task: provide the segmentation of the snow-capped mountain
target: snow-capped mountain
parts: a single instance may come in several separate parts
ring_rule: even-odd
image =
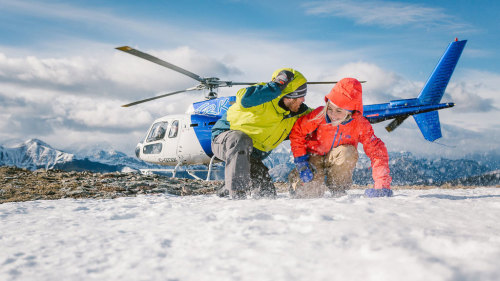
[[[114,150],[110,145],[94,145],[78,149],[74,153],[78,159],[87,159],[91,161],[105,164],[115,166],[127,167],[136,170],[147,168],[161,168],[162,166],[158,165],[150,164],[136,158],[129,156],[122,152]]]
[[[394,185],[439,185],[449,181],[465,177],[479,176],[490,171],[487,167],[473,160],[459,159],[453,160],[440,158],[432,160],[418,158],[407,152],[393,152],[389,154],[389,165]],[[356,168],[353,176],[355,183],[362,184],[373,183],[370,165],[370,161],[366,155],[361,154],[359,164]]]
[[[281,143],[277,148],[273,150],[271,154],[263,161],[266,166],[270,168],[269,172],[272,178],[276,181],[281,181],[285,182],[288,181],[288,175],[295,166],[293,160],[293,156],[291,152],[290,145],[290,141],[286,141]]]
[[[7,146],[0,146],[0,166],[15,166],[32,170],[41,169],[55,169],[79,171],[108,172],[121,171],[125,169],[137,170],[143,168],[151,168],[151,165],[144,162],[128,156],[124,153],[112,150],[86,150],[87,155],[81,153],[75,154],[62,151],[54,148],[42,141],[37,139],[30,139],[25,142]]]
[[[453,183],[491,185],[500,184],[500,181],[497,175],[500,168],[500,156],[496,152],[486,155],[471,155],[466,159],[457,159],[453,160],[440,158],[432,159],[419,158],[408,152],[389,152],[389,165],[393,181],[393,185],[440,185],[446,183]],[[287,177],[290,171],[294,168],[293,157],[291,154],[289,143],[284,142],[274,150],[265,162],[266,166],[270,167],[270,173],[274,180],[279,181],[287,181]],[[370,159],[364,153],[360,152],[359,159],[353,175],[353,180],[355,184],[364,185],[373,184],[371,165]],[[482,162],[477,161],[471,159],[478,159]],[[473,177],[476,180],[468,180]]]
[[[75,157],[73,154],[67,153],[53,148],[49,145],[37,139],[30,139],[22,143],[8,147],[0,146],[0,165],[15,166],[25,168],[32,170],[39,169],[39,168],[50,169],[54,168],[59,163],[71,162]]]
[[[487,186],[492,186],[497,185],[497,187],[500,183],[500,170],[495,170],[497,171],[488,172],[484,174],[477,176],[468,177],[464,177],[447,182],[451,185],[466,185]]]

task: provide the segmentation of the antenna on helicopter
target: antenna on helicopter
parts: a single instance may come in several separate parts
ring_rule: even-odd
[[[219,87],[230,87],[234,85],[251,85],[258,84],[255,82],[242,82],[222,81],[216,77],[212,77],[204,78],[196,74],[158,58],[128,46],[123,46],[121,47],[117,47],[116,49],[152,62],[175,71],[190,77],[191,78],[201,83],[196,86],[173,92],[168,93],[122,105],[122,107],[128,107],[142,103],[173,95],[180,93],[197,90],[208,90],[208,93],[204,97],[209,100],[219,97],[216,91]],[[307,82],[307,84],[331,84],[338,83],[335,81],[327,81],[323,82]]]

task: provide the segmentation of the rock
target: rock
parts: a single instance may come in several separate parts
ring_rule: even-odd
[[[38,170],[34,171],[13,167],[1,166],[0,171],[0,203],[34,200],[50,200],[64,198],[114,198],[128,196],[135,196],[139,194],[149,194],[168,193],[181,196],[188,195],[210,194],[215,192],[218,187],[222,185],[222,181],[206,181],[174,178],[158,175],[144,175],[128,171],[108,173],[74,172],[66,172],[58,170]]]

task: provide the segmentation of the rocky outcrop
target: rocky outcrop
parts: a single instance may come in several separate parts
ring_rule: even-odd
[[[127,196],[134,196],[138,194],[158,194],[165,193],[182,196],[189,195],[211,194],[223,184],[221,181],[207,181],[166,177],[159,175],[144,175],[137,173],[122,173],[118,172],[108,173],[74,172],[66,172],[58,170],[49,170],[41,169],[34,171],[13,167],[0,167],[0,203],[34,200],[45,200],[65,198],[113,198]]]

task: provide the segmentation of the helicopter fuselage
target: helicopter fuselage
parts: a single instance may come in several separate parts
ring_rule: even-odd
[[[152,163],[163,165],[174,166],[179,163],[185,165],[193,164],[208,163],[210,159],[199,140],[195,129],[210,132],[213,125],[207,124],[215,121],[197,119],[188,114],[181,115],[171,115],[162,117],[154,121],[149,129],[145,138],[136,148],[136,156],[140,159]],[[202,137],[208,137],[206,141],[210,142],[210,136],[202,132]]]
[[[196,164],[208,164],[213,156],[211,149],[211,130],[216,121],[220,118],[235,101],[235,96],[225,97],[194,103],[188,109],[186,114],[170,115],[156,119],[150,127],[143,141],[138,144],[136,148],[136,156],[140,159],[147,162],[164,165],[173,166],[179,164],[183,165]]]

